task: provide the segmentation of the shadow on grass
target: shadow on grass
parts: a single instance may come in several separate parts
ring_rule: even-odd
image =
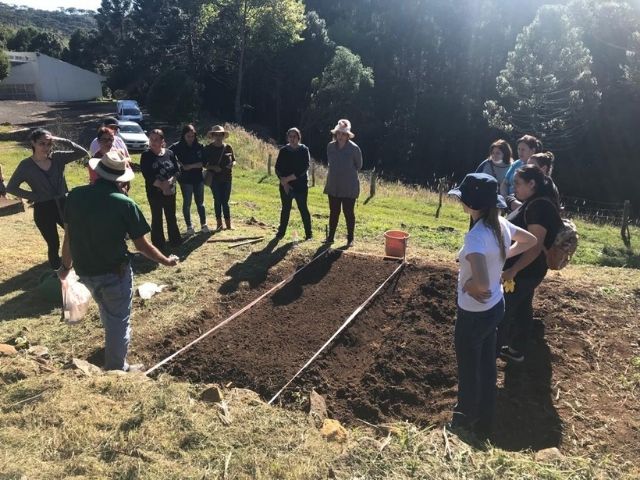
[[[510,451],[519,451],[530,449],[535,451],[561,445],[563,424],[553,403],[551,382],[552,378],[552,369],[550,349],[544,337],[544,325],[537,321],[534,333],[523,364],[509,363],[505,366],[504,388],[498,389],[496,406],[497,416],[493,442],[497,447]]]
[[[327,246],[323,245],[317,250],[313,256],[314,258],[324,252],[326,252],[323,258],[318,259],[302,271],[297,273],[291,281],[282,288],[273,294],[272,301],[274,305],[287,305],[293,303],[302,296],[305,286],[319,283],[329,272],[334,264],[341,256],[342,252],[338,250],[330,250]]]
[[[253,252],[243,261],[236,263],[229,268],[225,273],[230,278],[221,285],[218,291],[222,294],[229,294],[237,291],[242,282],[247,282],[252,289],[256,288],[266,281],[269,270],[285,258],[288,252],[293,248],[294,244],[291,242],[276,248],[279,242],[279,238],[274,238],[261,250]]]
[[[47,274],[53,274],[46,261],[42,263],[33,266],[27,270],[15,276],[0,283],[0,296],[4,296],[16,291],[21,291],[20,294],[4,302],[0,306],[0,321],[4,321],[22,318],[38,317],[42,315],[51,313],[54,310],[61,307],[61,300],[52,297],[51,293],[42,289],[41,284],[41,279]]]
[[[599,265],[613,267],[622,267],[640,269],[640,254],[622,247],[615,247],[605,246],[602,251],[602,254],[598,262]]]

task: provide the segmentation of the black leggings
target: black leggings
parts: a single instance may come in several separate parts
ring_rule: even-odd
[[[154,188],[147,191],[147,197],[151,211],[151,240],[153,245],[157,248],[161,250],[165,248],[165,239],[163,221],[163,212],[166,219],[169,240],[172,245],[176,246],[180,244],[181,240],[180,232],[177,224],[176,211],[176,194],[166,196],[158,189]]]
[[[62,217],[66,198],[62,198],[41,202],[34,203],[34,221],[46,243],[48,248],[48,259],[50,267],[55,270],[59,268],[61,264],[61,259],[59,253],[60,241],[57,224],[64,228],[63,218]]]
[[[350,198],[336,197],[329,195],[329,206],[330,210],[329,221],[329,231],[328,238],[333,241],[338,224],[341,208],[344,214],[347,228],[347,240],[351,242],[354,238],[355,220],[355,213],[354,211],[356,199],[354,198]]]
[[[280,220],[280,224],[278,229],[278,233],[280,236],[284,236],[289,222],[293,199],[295,200],[301,216],[304,227],[306,237],[308,238],[312,236],[311,219],[307,204],[308,192],[306,185],[302,188],[290,191],[288,195],[281,185],[279,189],[282,205]]]

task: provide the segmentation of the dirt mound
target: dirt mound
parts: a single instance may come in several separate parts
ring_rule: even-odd
[[[553,272],[539,288],[534,305],[536,318],[534,335],[523,365],[510,365],[498,360],[499,371],[495,444],[509,450],[545,448],[555,446],[574,453],[612,453],[629,459],[640,456],[640,408],[635,391],[640,374],[632,368],[632,359],[640,356],[637,333],[637,298],[621,298],[607,294],[608,290],[572,284]],[[281,404],[301,409],[311,388],[325,396],[330,416],[355,425],[359,419],[374,423],[408,420],[421,426],[440,425],[449,419],[456,395],[456,364],[453,340],[456,306],[455,291],[456,271],[442,265],[424,264],[407,266],[314,363],[280,397]],[[220,382],[253,389],[267,399],[279,390],[344,321],[394,270],[398,263],[334,252],[298,274],[288,285],[166,366],[171,374],[199,382]],[[210,312],[194,323],[178,325],[174,335],[150,351],[170,352],[187,343],[230,313],[210,305]],[[232,294],[234,310],[244,305],[251,292]],[[268,288],[264,279],[258,291]]]

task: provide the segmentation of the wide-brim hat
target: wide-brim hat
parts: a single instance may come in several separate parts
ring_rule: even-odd
[[[346,133],[349,137],[350,138],[354,138],[355,134],[351,131],[351,124],[349,120],[345,119],[340,119],[337,124],[331,131],[331,133],[335,135],[335,134],[339,132]]]
[[[492,207],[503,209],[508,207],[503,197],[498,192],[498,182],[493,176],[483,173],[472,173],[465,176],[462,182],[455,188],[449,191],[448,195],[454,196],[458,198],[468,207],[474,210],[481,210]]]
[[[215,125],[208,131],[207,135],[219,134],[223,134],[225,138],[228,137],[229,133],[225,130],[223,126],[219,125]]]
[[[134,172],[128,165],[127,160],[118,152],[114,151],[110,151],[101,158],[93,158],[89,160],[89,167],[93,170],[103,179],[116,182],[126,182],[131,181],[134,177]]]

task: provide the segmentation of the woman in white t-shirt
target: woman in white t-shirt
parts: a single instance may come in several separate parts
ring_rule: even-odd
[[[501,279],[505,259],[519,254],[536,245],[536,237],[525,230],[515,226],[500,216],[500,209],[507,208],[503,198],[498,193],[498,182],[489,174],[473,173],[466,176],[458,188],[451,190],[448,194],[458,197],[462,202],[464,211],[472,217],[472,225],[464,240],[464,244],[459,253],[459,270],[457,300],[458,307],[455,329],[455,345],[458,368],[458,400],[450,427],[455,431],[464,431],[474,434],[480,438],[487,438],[491,433],[495,408],[496,390],[496,329],[504,314],[504,300]]]

